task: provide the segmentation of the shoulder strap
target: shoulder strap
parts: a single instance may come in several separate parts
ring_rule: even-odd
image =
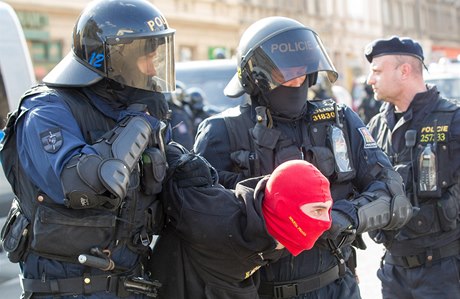
[[[230,147],[230,151],[233,152],[240,149],[245,149],[249,150],[254,148],[252,142],[249,132],[245,129],[254,127],[254,124],[251,119],[251,105],[244,105],[228,109],[222,113],[223,119],[225,123],[229,138]]]

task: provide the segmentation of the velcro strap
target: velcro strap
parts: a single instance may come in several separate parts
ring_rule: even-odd
[[[259,289],[259,294],[265,296],[270,296],[273,298],[281,299],[282,298],[289,298],[311,292],[315,290],[319,289],[333,282],[339,278],[339,266],[337,265],[322,273],[311,276],[301,280],[290,281],[280,282],[261,282]]]

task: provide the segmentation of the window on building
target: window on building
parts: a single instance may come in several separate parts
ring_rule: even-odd
[[[60,61],[63,57],[62,42],[60,41],[31,41],[30,49],[32,58],[34,62],[45,62],[56,63]]]
[[[390,26],[388,25],[392,24],[392,12],[390,8],[391,7],[389,3],[387,3],[389,2],[384,0],[382,4],[383,16],[382,15],[383,21],[383,23],[385,27]]]
[[[179,61],[189,61],[193,59],[193,47],[189,46],[180,46],[179,51]]]

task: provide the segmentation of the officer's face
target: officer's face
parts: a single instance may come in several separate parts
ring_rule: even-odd
[[[330,220],[329,211],[332,205],[332,200],[328,200],[330,201],[322,202],[310,203],[302,205],[301,208],[302,212],[311,217],[312,218],[324,221],[328,221]]]
[[[156,69],[155,69],[157,54],[154,52],[149,53],[149,54],[141,56],[137,59],[137,65],[140,71],[144,74],[148,76],[155,76],[156,74]]]
[[[306,67],[302,66],[301,67],[297,67],[281,68],[278,70],[273,72],[272,75],[272,79],[276,82],[284,86],[291,87],[300,87],[304,82],[306,78],[305,72],[305,68]],[[287,81],[285,80],[288,79]]]
[[[400,69],[400,65],[394,55],[385,55],[383,56],[375,57],[372,62],[370,66],[370,70],[369,74],[367,78],[367,83],[372,86],[374,93],[374,98],[377,100],[381,100],[392,103],[394,104],[401,92],[400,88],[401,84],[402,75]]]

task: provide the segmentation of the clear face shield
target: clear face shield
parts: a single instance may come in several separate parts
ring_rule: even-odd
[[[329,58],[318,36],[310,30],[305,28],[287,31],[271,38],[264,42],[250,54],[245,67],[258,86],[263,92],[267,93],[286,82],[302,76],[321,71],[326,71],[329,79],[333,84],[337,79],[338,75],[336,70]]]
[[[105,50],[106,64],[105,68],[107,77],[119,83],[135,88],[160,92],[170,92],[175,90],[174,46],[174,36],[170,33],[169,35],[149,37],[113,37],[107,38]]]

